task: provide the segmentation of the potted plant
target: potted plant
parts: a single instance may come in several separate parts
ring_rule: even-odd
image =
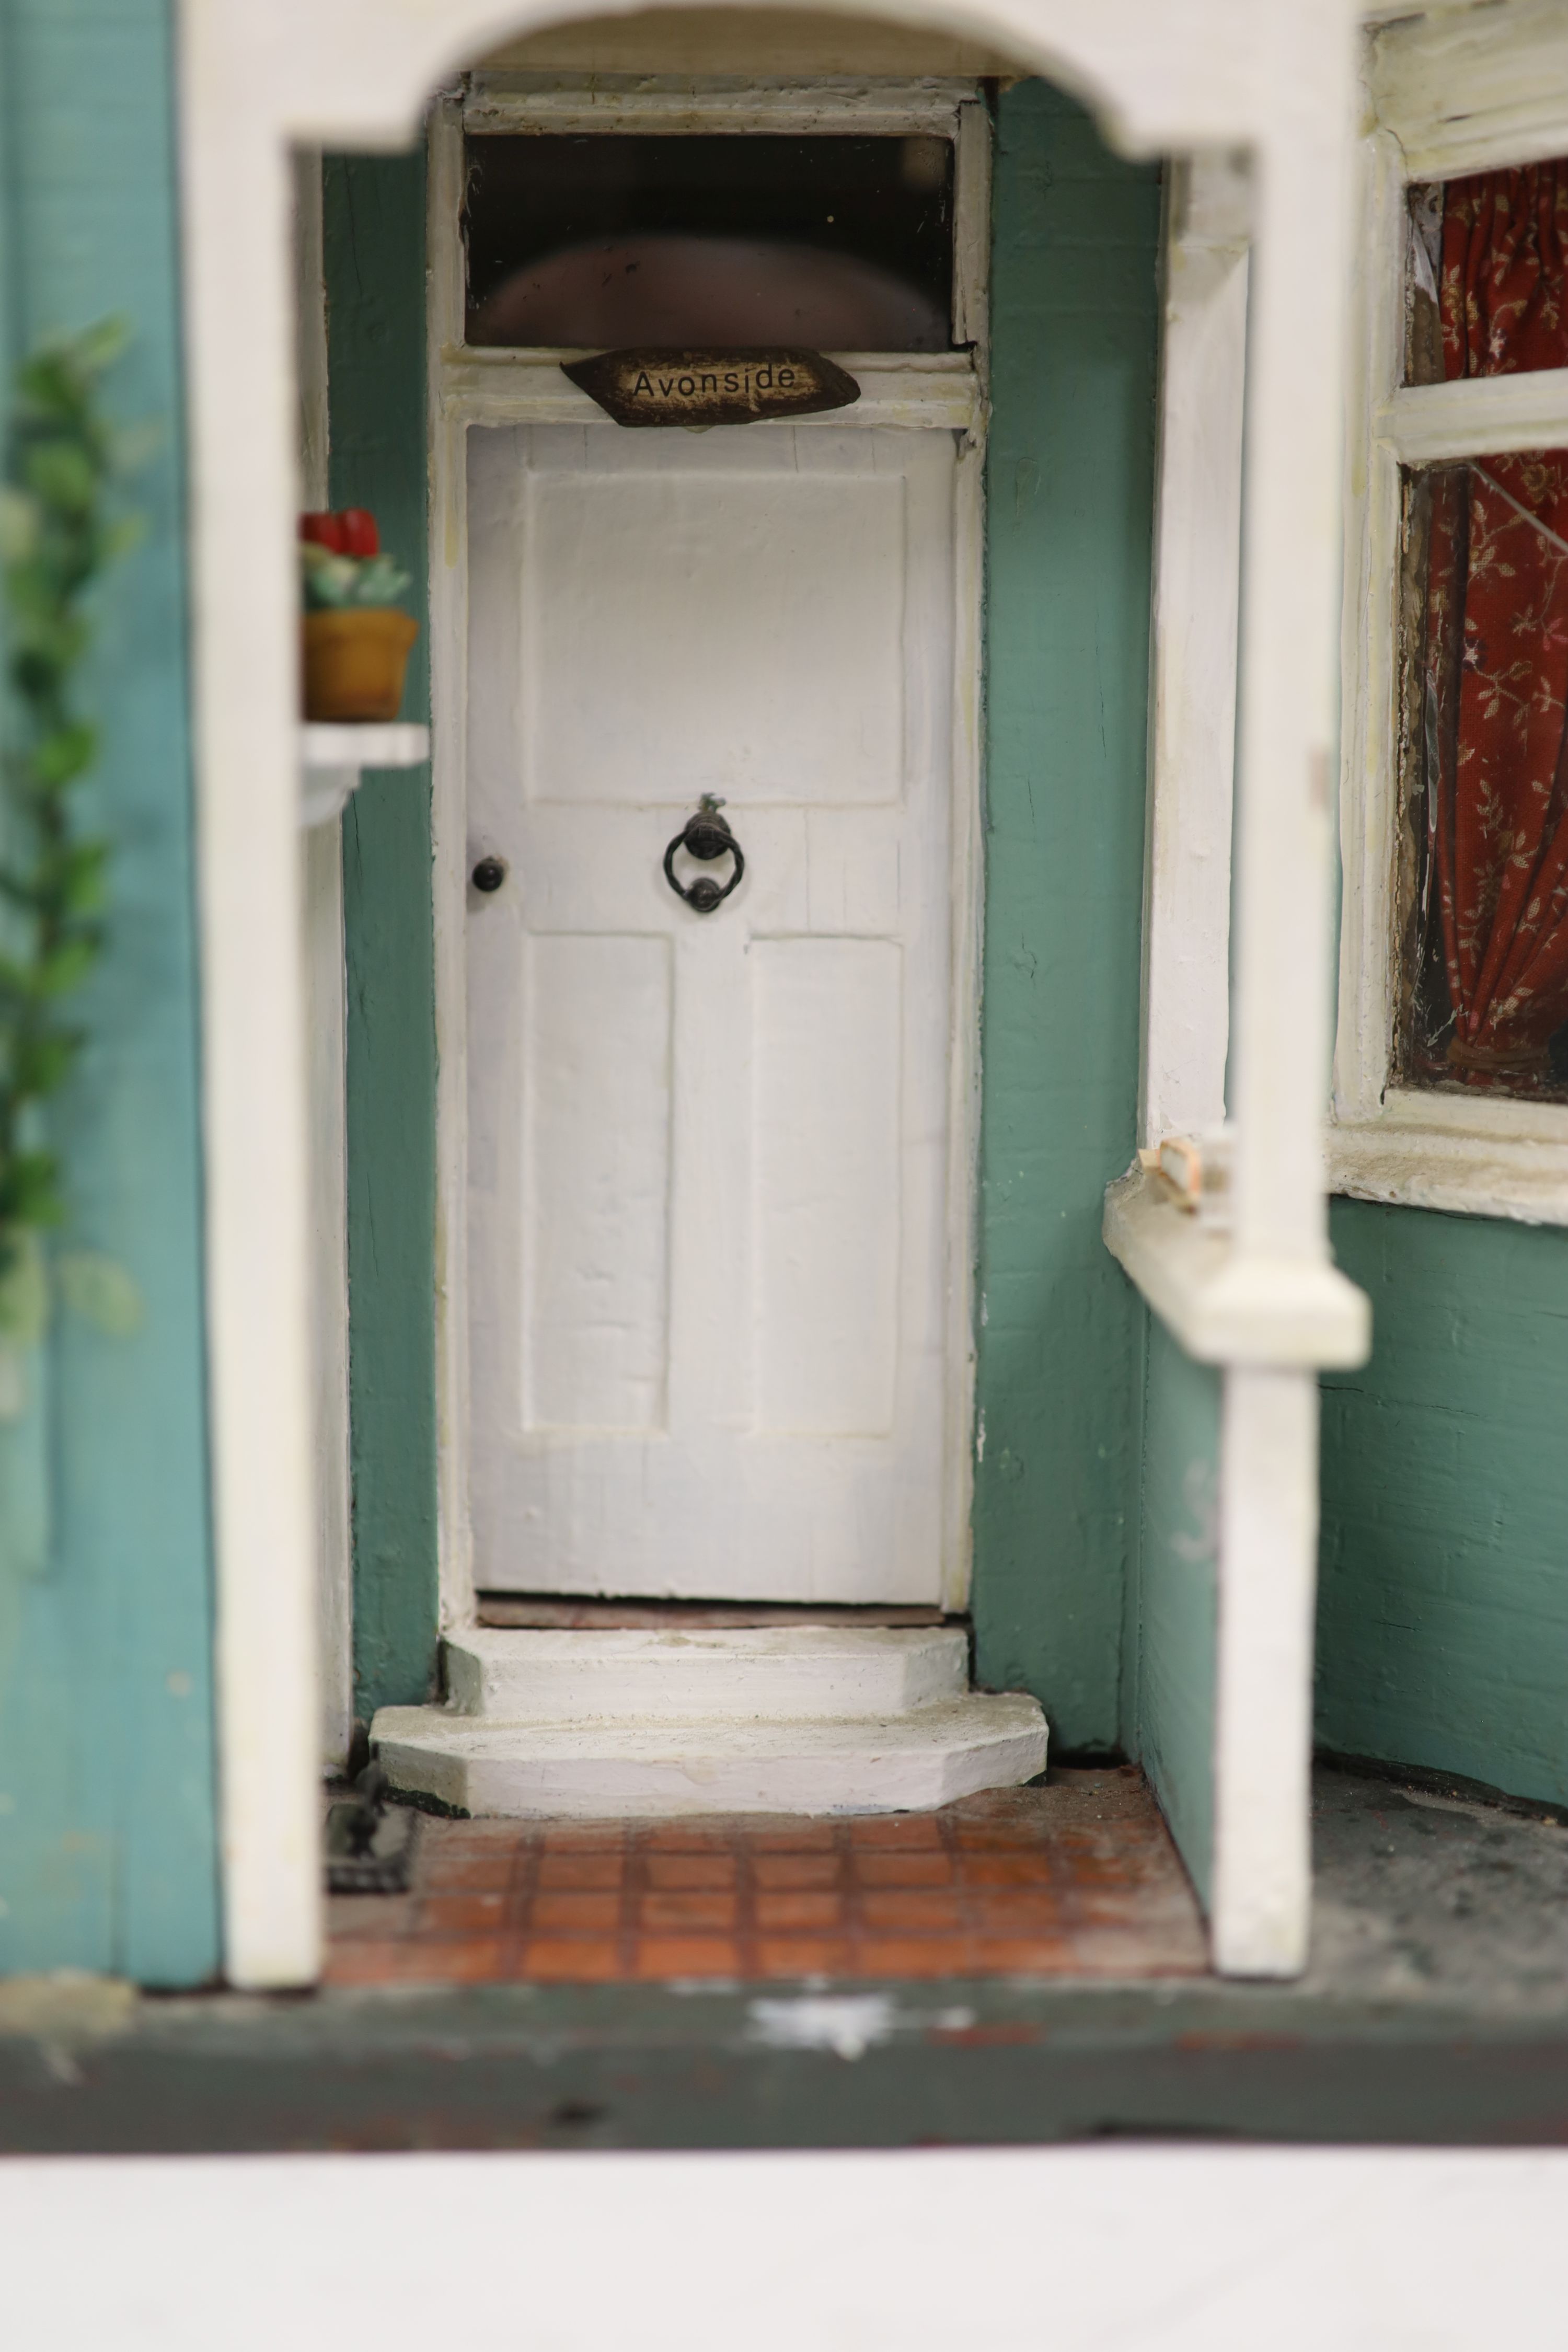
[[[410,580],[381,549],[374,518],[363,509],[309,514],[301,517],[300,543],[305,717],[315,721],[369,723],[395,721],[400,709],[407,656],[417,633],[417,624],[395,604]]]

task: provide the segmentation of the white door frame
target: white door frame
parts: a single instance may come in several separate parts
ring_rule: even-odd
[[[444,1630],[473,1622],[468,1302],[468,979],[467,660],[468,564],[466,443],[468,426],[573,422],[616,432],[587,395],[563,378],[559,362],[576,352],[466,348],[465,276],[458,221],[467,127],[618,133],[763,131],[950,136],[955,144],[953,340],[975,349],[925,355],[836,353],[862,383],[859,402],[816,421],[838,430],[889,425],[953,431],[960,442],[955,478],[950,1042],[942,1606],[962,1610],[969,1591],[974,1351],[972,1297],[979,1108],[981,686],[990,142],[989,114],[973,83],[767,84],[745,90],[692,81],[606,89],[604,77],[476,75],[466,93],[443,95],[431,113],[428,176],[428,376],[435,935],[437,1057],[437,1361],[441,1615]]]
[[[181,159],[193,520],[193,656],[203,1010],[207,1295],[226,1966],[231,1982],[263,1988],[311,1981],[321,1951],[307,1097],[298,794],[297,467],[289,242],[291,144],[404,148],[442,79],[512,37],[582,13],[549,0],[180,0]],[[1257,186],[1247,449],[1237,858],[1237,1203],[1217,1318],[1232,1363],[1279,1362],[1278,1330],[1330,1316],[1318,1076],[1327,1058],[1330,748],[1334,739],[1341,373],[1348,158],[1354,125],[1351,0],[864,0],[866,15],[975,36],[1082,98],[1121,152],[1141,156],[1247,147]],[[1305,1821],[1277,1873],[1258,1822],[1239,1878],[1268,1877],[1261,1908],[1240,1906],[1229,1964],[1289,1969],[1305,1945]],[[1259,1701],[1300,1748],[1309,1660],[1291,1627],[1241,1608],[1231,1619]],[[1180,1234],[1145,1245],[1179,1324],[1193,1287]],[[1237,1568],[1247,1597],[1276,1572],[1267,1550]],[[1221,1759],[1221,1794],[1249,1769],[1245,1743]],[[1300,1530],[1291,1542],[1292,1616],[1302,1592]]]

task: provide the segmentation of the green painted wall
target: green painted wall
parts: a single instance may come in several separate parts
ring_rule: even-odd
[[[437,1596],[435,1372],[435,1053],[429,770],[368,777],[343,818],[347,995],[349,1209],[356,1710],[368,1717],[378,1705],[422,1701],[434,1666]],[[329,323],[331,504],[366,506],[377,515],[384,541],[415,576],[408,609],[427,616],[425,386],[425,177],[423,151],[405,156],[328,158],[324,187]],[[403,715],[428,718],[427,633],[411,660]]]
[[[1100,1239],[1103,1189],[1134,1153],[1146,762],[1146,706],[1157,343],[1158,171],[1113,158],[1081,110],[1041,82],[1026,82],[1001,98],[995,164],[993,304],[994,411],[988,458],[986,872],[978,1410],[973,1601],[979,1675],[989,1685],[1029,1687],[1046,1705],[1058,1750],[1117,1743],[1125,1580],[1137,1533],[1136,1410],[1142,1310]]]
[[[119,415],[158,425],[158,451],[133,485],[146,535],[107,586],[87,694],[105,733],[102,762],[83,795],[84,817],[114,843],[106,954],[80,1000],[89,1043],[52,1125],[68,1168],[73,1241],[110,1253],[136,1280],[146,1313],[136,1336],[114,1340],[75,1320],[61,1321],[35,1388],[47,1410],[47,1448],[27,1454],[13,1432],[0,1475],[0,1972],[74,1965],[176,1986],[205,1979],[219,1962],[211,1655],[212,1613],[205,1423],[196,974],[194,926],[173,77],[167,0],[0,0],[0,165],[5,337],[12,356],[45,332],[124,312],[136,338],[110,387]],[[17,1525],[26,1470],[39,1474],[47,1521],[28,1546]]]
[[[1156,1318],[1146,1313],[1143,1379],[1140,1399],[1142,1475],[1138,1549],[1129,1587],[1122,1707],[1123,1744],[1148,1772],[1201,1898],[1208,1900],[1212,1860],[1214,1706],[1215,1667],[1218,1473],[1222,1379],[1217,1370],[1191,1361]]]
[[[1318,1739],[1331,1748],[1446,1769],[1542,1801],[1568,1801],[1568,1233],[1342,1201],[1332,1205],[1332,1239],[1341,1267],[1371,1296],[1375,1344],[1367,1368],[1326,1378],[1323,1399],[1323,1522],[1318,1639]]]

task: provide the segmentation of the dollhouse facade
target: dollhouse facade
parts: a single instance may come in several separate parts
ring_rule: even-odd
[[[1565,1203],[1555,445],[1566,401],[1556,173],[1568,142],[1568,42],[1551,7],[1447,8],[1363,23],[1342,5],[910,8],[845,19],[742,8],[565,22],[513,0],[134,7],[106,29],[11,0],[5,19],[7,348],[121,309],[136,331],[113,401],[163,427],[136,494],[149,530],[105,604],[95,672],[112,899],[81,1070],[58,1112],[82,1232],[132,1275],[145,1311],[120,1339],[58,1318],[0,1433],[0,1965],[94,1967],[155,1983],[309,1984],[320,1966],[320,1783],[363,1720],[405,1788],[470,1811],[919,1807],[1079,1754],[1121,1750],[1144,1766],[1232,1973],[1292,1974],[1310,1930],[1309,1757],[1323,1744],[1564,1798],[1567,1643],[1552,1444]],[[407,569],[422,634],[396,730],[300,733],[293,536],[299,509],[368,508]],[[562,367],[595,347],[823,350],[856,383],[851,405],[732,428],[625,430]],[[690,246],[769,247],[768,332],[742,332]],[[702,906],[682,842],[721,803],[735,890]],[[574,242],[619,255],[620,292],[568,268]]]

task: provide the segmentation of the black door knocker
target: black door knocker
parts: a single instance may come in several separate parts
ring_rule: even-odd
[[[703,793],[699,810],[668,845],[662,863],[670,888],[699,914],[710,914],[735,889],[744,873],[744,857],[729,824],[719,813],[725,803],[712,794]],[[727,853],[733,858],[733,872],[722,887],[710,875],[700,876],[689,886],[683,884],[673,870],[676,853],[682,849],[697,860],[710,863]]]

